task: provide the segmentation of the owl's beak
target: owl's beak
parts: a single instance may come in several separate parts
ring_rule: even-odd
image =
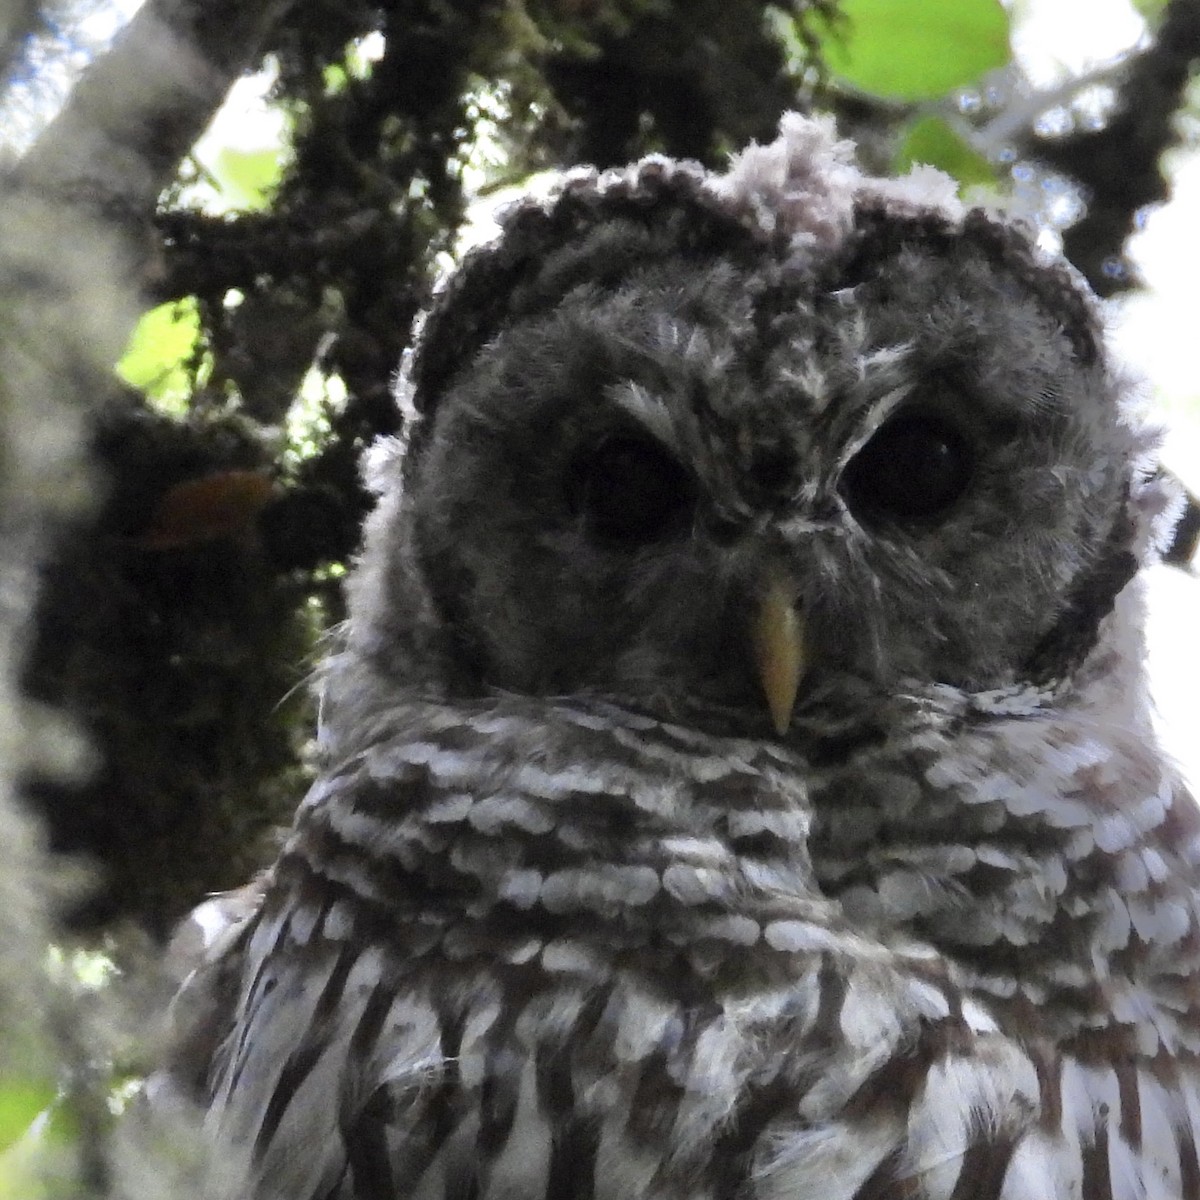
[[[806,655],[803,618],[798,608],[794,587],[790,589],[781,573],[769,572],[754,620],[752,631],[754,650],[759,676],[776,731],[782,736],[788,729],[800,681],[806,669]]]

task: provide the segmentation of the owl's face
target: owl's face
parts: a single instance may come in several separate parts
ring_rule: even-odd
[[[376,525],[374,544],[387,543],[388,628],[375,641],[406,645],[405,673],[422,657],[457,687],[549,694],[599,693],[673,717],[716,711],[749,731],[781,730],[837,693],[885,695],[942,684],[978,690],[1044,681],[1072,669],[1131,569],[1127,503],[1134,435],[1118,420],[1114,385],[1100,358],[1088,309],[1066,276],[1037,263],[1026,242],[981,217],[956,227],[942,218],[858,206],[854,227],[830,256],[796,265],[776,242],[729,236],[730,246],[688,243],[686,204],[660,227],[621,214],[588,222],[523,259],[502,242],[508,294],[481,318],[457,325],[454,307],[470,298],[472,267],[426,338],[460,346],[409,456],[402,503]],[[474,266],[477,279],[499,269],[485,258]],[[508,236],[537,240],[525,223]]]

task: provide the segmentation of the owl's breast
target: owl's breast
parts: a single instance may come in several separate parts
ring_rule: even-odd
[[[1190,1195],[1196,1174],[1193,1125],[1200,1101],[1194,1063],[1102,1041],[1068,1051],[1031,1029],[1024,1036],[1003,1031],[986,1009],[954,987],[937,961],[795,947],[786,955],[791,971],[775,983],[656,970],[646,954],[603,963],[567,942],[551,943],[519,962],[445,943],[412,961],[331,907],[306,923],[297,908],[269,903],[249,934],[238,1024],[244,1035],[229,1044],[213,1081],[213,1120],[232,1141],[249,1150],[261,1200],[311,1195],[368,1198],[587,1196],[602,1200],[752,1197],[767,1200],[820,1195],[835,1171],[846,1196],[977,1197],[1017,1200]],[[320,1146],[320,1156],[297,1156],[296,1145]]]
[[[603,706],[563,706],[553,715],[515,701],[476,714],[420,712],[418,737],[399,733],[323,778],[303,806],[256,918],[246,927],[232,1029],[210,1081],[215,1122],[252,1155],[261,1197],[554,1197],[790,1200],[821,1194],[834,1176],[846,1197],[1133,1198],[1188,1195],[1200,1175],[1191,1146],[1200,1104],[1188,1014],[1194,969],[1159,952],[1154,985],[1130,965],[1144,950],[1123,933],[1105,987],[1069,961],[1120,930],[1098,918],[1089,900],[1118,881],[1100,872],[1095,833],[1065,799],[1039,809],[1012,770],[961,770],[956,793],[934,759],[872,763],[880,787],[848,795],[883,807],[874,838],[858,842],[857,875],[830,873],[829,786],[784,748],[731,738],[718,741]],[[1159,905],[1162,879],[1134,877],[1132,862],[1156,827],[1147,818],[1103,835],[1134,905],[1139,879],[1148,905]],[[979,908],[953,914],[954,892],[880,887],[892,878],[970,878]],[[969,937],[989,911],[1002,919],[1044,925],[1039,944]],[[1069,841],[1089,868],[1022,894],[1045,861],[1061,859]],[[852,885],[895,907],[892,915],[856,911]],[[1174,937],[1165,909],[1143,931]],[[324,1147],[316,1159],[294,1155],[298,1143]],[[1141,1027],[1163,1030],[1153,1045],[1137,1036]]]

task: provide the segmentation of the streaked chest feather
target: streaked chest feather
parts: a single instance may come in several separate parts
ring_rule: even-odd
[[[618,725],[600,773],[582,773],[541,722],[537,752],[500,770],[484,747],[457,747],[424,715],[433,736],[390,743],[314,793],[278,866],[264,906],[243,932],[243,964],[229,1040],[212,1079],[215,1122],[235,1138],[252,1129],[262,1196],[427,1197],[1034,1197],[1198,1197],[1194,901],[1159,868],[1191,828],[1166,797],[1121,828],[1036,813],[1024,788],[998,788],[991,773],[975,773],[981,791],[956,821],[929,803],[926,835],[881,846],[862,838],[854,886],[878,897],[869,920],[848,919],[832,857],[810,862],[811,795],[780,751],[731,741],[722,756],[689,748],[686,734]],[[313,1163],[293,1149],[319,1140],[339,1148]],[[886,816],[899,826],[911,805],[900,795]],[[572,729],[597,719],[583,709],[561,717]],[[510,713],[506,733],[521,742],[520,720]]]

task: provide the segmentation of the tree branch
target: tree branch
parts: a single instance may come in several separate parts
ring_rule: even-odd
[[[1026,135],[1023,152],[1079,182],[1086,191],[1087,214],[1064,234],[1064,252],[1102,296],[1137,286],[1136,274],[1124,255],[1124,244],[1134,228],[1139,209],[1168,199],[1169,189],[1160,166],[1161,155],[1177,138],[1172,119],[1184,100],[1192,64],[1200,58],[1200,0],[1170,0],[1154,42],[1130,60],[1119,88],[1116,110],[1106,125],[1098,130],[1083,130],[1054,141]]]
[[[19,183],[57,198],[85,203],[103,211],[139,217],[149,214],[183,158],[205,128],[234,82],[253,64],[267,35],[295,0],[148,0],[106,53],[92,64],[71,93],[65,106],[18,165]]]
[[[0,6],[0,81],[7,82],[30,36],[40,27],[40,6],[37,0],[7,0],[6,4]]]

